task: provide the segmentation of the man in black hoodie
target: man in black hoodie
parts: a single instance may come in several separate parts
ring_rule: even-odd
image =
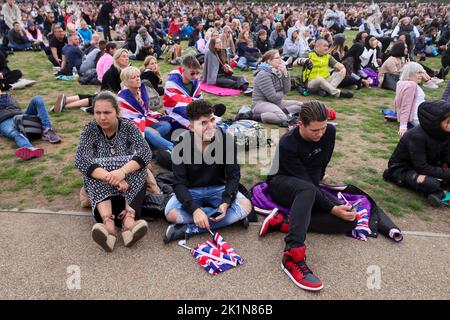
[[[441,185],[450,181],[450,170],[448,166],[450,162],[450,103],[442,100],[421,103],[418,110],[419,125],[408,131],[401,138],[388,163],[388,167],[383,174],[384,179],[409,188],[426,194],[431,205],[435,206],[439,206],[443,204],[441,200],[445,197],[445,192]]]
[[[303,104],[300,114],[299,127],[287,132],[281,139],[279,143],[279,151],[274,161],[273,174],[268,176],[269,193],[275,203],[290,209],[289,221],[280,213],[273,213],[264,220],[260,230],[260,237],[270,232],[275,231],[287,232],[285,248],[282,261],[282,268],[295,284],[305,290],[318,291],[324,288],[321,280],[313,274],[306,264],[306,252],[305,241],[307,231],[326,233],[348,233],[356,227],[356,213],[350,206],[337,204],[319,189],[319,183],[323,178],[334,149],[336,130],[334,126],[327,123],[328,111],[325,105],[318,101],[310,101]]]

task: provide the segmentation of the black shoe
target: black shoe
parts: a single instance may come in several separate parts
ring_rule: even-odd
[[[340,97],[345,98],[352,98],[353,96],[354,95],[350,92],[345,91],[341,91],[340,96]]]
[[[166,231],[163,241],[167,244],[172,241],[186,239],[188,238],[188,234],[186,233],[187,229],[187,225],[185,224],[172,224],[170,225],[169,225]]]
[[[319,89],[317,93],[319,96],[324,97],[328,96],[328,94],[325,90]]]
[[[443,197],[442,193],[436,193],[432,194],[429,194],[427,198],[429,204],[434,207],[441,207],[445,206],[445,203],[441,201],[443,198]]]
[[[248,221],[251,222],[258,222],[258,217],[255,211],[253,209],[252,211],[247,217]]]
[[[248,229],[249,225],[249,221],[248,217],[245,217],[245,218],[239,221],[239,223],[244,229]]]
[[[448,74],[450,70],[450,66],[448,66],[444,68],[441,68],[440,72],[441,76],[440,78],[444,80],[445,80],[445,79]]]
[[[280,123],[279,126],[283,128],[288,128],[289,126],[289,122],[288,121],[284,121]]]

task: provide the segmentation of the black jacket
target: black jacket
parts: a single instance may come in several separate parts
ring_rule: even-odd
[[[406,132],[400,140],[389,161],[388,168],[384,173],[384,178],[388,180],[400,183],[395,177],[400,177],[399,172],[403,172],[413,170],[420,174],[443,179],[450,180],[450,169],[445,169],[441,166],[446,163],[450,163],[450,134],[441,129],[440,123],[444,119],[445,115],[450,114],[450,103],[440,100],[435,101],[423,102],[418,109],[418,116],[420,125]]]
[[[3,93],[5,94],[0,94],[0,122],[1,122],[12,117],[23,113],[19,106],[17,101],[9,94],[7,93]]]
[[[256,46],[261,52],[261,54],[263,54],[272,49],[272,47],[268,39],[265,39],[267,40],[263,42],[258,38],[256,42]]]
[[[332,125],[328,123],[326,131],[319,142],[308,141],[304,140],[301,136],[298,128],[293,129],[284,134],[279,143],[279,151],[277,154],[279,161],[275,158],[274,165],[278,165],[278,170],[273,175],[269,175],[268,180],[275,175],[285,175],[295,177],[311,183],[316,186],[318,186],[325,173],[326,167],[331,159],[335,144],[336,128]]]
[[[191,214],[197,209],[202,206],[192,200],[192,196],[188,188],[197,187],[203,187],[225,185],[225,190],[222,195],[222,203],[231,204],[234,200],[239,189],[240,173],[240,167],[237,161],[237,149],[233,138],[228,137],[223,133],[221,129],[217,129],[214,142],[208,148],[204,154],[208,154],[208,150],[215,150],[210,154],[215,161],[211,164],[207,164],[199,151],[194,145],[194,135],[192,131],[187,131],[181,136],[172,153],[172,167],[175,179],[174,186],[174,191],[178,200],[182,203],[184,209]],[[230,155],[227,151],[234,150],[234,154]],[[196,164],[198,159],[202,159],[201,163]],[[181,164],[178,157],[182,159]],[[216,144],[214,148],[209,148]],[[219,150],[224,150],[221,154]]]
[[[188,46],[193,47],[195,46],[197,42],[200,38],[199,34],[200,35],[201,34],[203,39],[205,39],[203,29],[202,31],[194,30],[191,34],[189,38]]]
[[[109,90],[117,94],[121,89],[120,71],[113,65],[111,65],[110,69],[105,73],[103,77],[101,86],[101,90]]]

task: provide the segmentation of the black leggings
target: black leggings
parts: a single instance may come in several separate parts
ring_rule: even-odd
[[[285,238],[286,250],[303,246],[305,241],[307,231],[312,232],[330,234],[341,234],[350,232],[356,225],[356,220],[351,222],[340,219],[327,211],[327,203],[332,199],[327,199],[325,194],[320,191],[320,189],[309,182],[290,176],[277,175],[268,181],[270,195],[275,202],[282,206],[290,208],[289,223],[289,230],[288,234]]]
[[[79,94],[78,96],[80,100],[87,99],[89,100],[89,106],[92,106],[93,99],[95,98],[95,95],[87,95]]]
[[[112,204],[112,213],[115,218],[114,220],[117,227],[122,227],[122,221],[118,217],[125,208],[125,198],[122,196],[114,196],[106,199],[103,201],[111,200]],[[135,219],[139,221],[143,203],[145,198],[147,184],[144,184],[143,188],[139,192],[134,199],[129,205],[135,210]],[[95,220],[99,223],[103,223],[101,216],[97,208],[95,208],[94,213]]]

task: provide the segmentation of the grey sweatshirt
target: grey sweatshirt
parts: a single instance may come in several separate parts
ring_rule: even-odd
[[[281,79],[273,73],[267,68],[260,68],[255,72],[254,79],[254,88],[252,96],[252,103],[253,107],[256,103],[263,101],[272,103],[278,105],[280,104],[285,94],[287,94],[291,89],[290,77],[288,73],[287,77],[282,76]]]

